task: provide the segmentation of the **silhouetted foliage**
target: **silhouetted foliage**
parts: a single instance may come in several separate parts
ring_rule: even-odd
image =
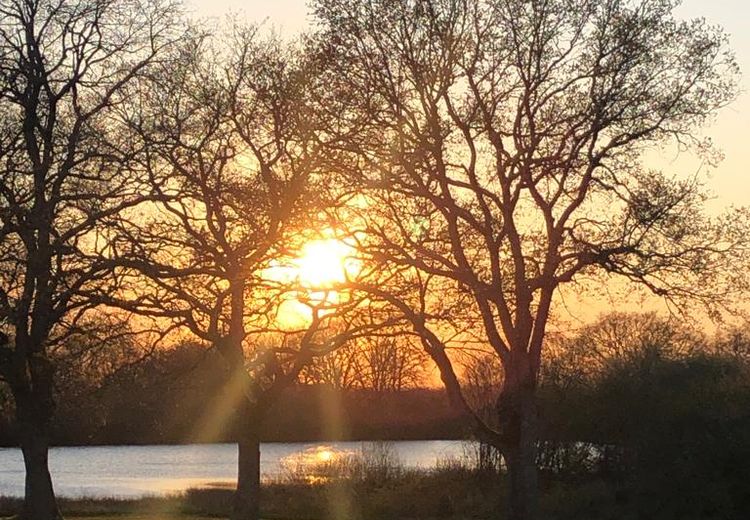
[[[745,483],[750,475],[750,366],[726,354],[716,353],[716,345],[723,343],[720,337],[713,345],[701,337],[690,339],[683,324],[649,315],[614,314],[584,328],[577,337],[568,340],[569,353],[577,357],[580,342],[587,342],[600,355],[596,364],[581,378],[574,372],[545,381],[541,391],[544,423],[542,436],[552,442],[546,453],[559,458],[561,451],[574,449],[579,455],[578,461],[569,460],[556,472],[542,461],[546,479],[560,478],[562,482],[590,482],[599,478],[606,483],[602,518],[619,518],[627,513],[635,518],[692,519],[744,518],[750,510],[750,498]],[[685,345],[699,345],[709,343],[700,349],[684,349]],[[614,350],[612,340],[620,347]],[[615,328],[619,334],[609,335]]]

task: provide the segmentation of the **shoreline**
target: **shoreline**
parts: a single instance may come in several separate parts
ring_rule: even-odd
[[[385,438],[373,439],[369,438],[337,439],[278,440],[261,440],[261,444],[276,445],[306,445],[330,443],[389,443],[452,442],[474,442],[469,438],[456,436],[455,438],[438,437],[434,438]],[[69,448],[73,449],[84,448],[118,448],[173,447],[196,446],[222,446],[235,445],[236,441],[217,441],[211,442],[189,441],[177,443],[172,442],[156,443],[99,444],[59,444],[51,445],[50,449]],[[0,445],[0,450],[15,449],[21,449],[16,445]]]

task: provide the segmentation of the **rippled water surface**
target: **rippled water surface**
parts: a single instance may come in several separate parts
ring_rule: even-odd
[[[236,473],[237,448],[231,444],[160,446],[70,447],[51,449],[50,464],[58,495],[68,497],[133,497],[168,494],[203,485],[233,483]],[[333,443],[264,443],[261,447],[261,471],[264,478],[279,477],[292,466],[297,469],[300,464],[328,461],[339,456],[358,453],[371,447],[366,443],[352,442]],[[404,466],[427,468],[433,467],[442,460],[463,457],[467,445],[460,441],[400,441],[386,443]],[[22,496],[24,477],[21,451],[17,449],[0,449],[0,496]]]

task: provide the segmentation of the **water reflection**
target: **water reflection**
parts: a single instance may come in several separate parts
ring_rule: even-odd
[[[338,478],[344,478],[349,476],[357,457],[356,450],[337,448],[331,445],[317,445],[289,455],[281,459],[280,464],[282,470],[281,474],[272,479],[290,482],[302,482],[310,484],[320,484]]]
[[[114,497],[131,498],[182,492],[192,487],[215,486],[233,486],[236,481],[237,447],[231,444],[152,446],[130,446],[53,448],[50,453],[50,463],[56,489],[61,497],[86,497],[97,498]],[[360,456],[372,444],[356,442],[336,442],[332,443],[263,443],[261,447],[261,473],[264,480],[289,478],[328,479],[344,475],[356,469]],[[399,441],[390,444],[402,464],[407,467],[434,468],[439,461],[452,457],[460,457],[464,452],[464,444],[460,441]],[[23,458],[19,449],[0,449],[0,495],[15,497],[23,496],[24,486]]]

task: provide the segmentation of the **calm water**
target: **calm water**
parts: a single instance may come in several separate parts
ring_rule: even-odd
[[[50,455],[50,465],[58,495],[68,497],[134,497],[175,493],[194,486],[235,482],[237,451],[233,444],[214,444],[210,445],[83,447],[52,448]],[[261,447],[261,471],[264,478],[273,478],[301,465],[329,460],[343,454],[355,454],[368,447],[367,443],[353,442],[332,443],[264,443]],[[388,443],[404,466],[426,468],[433,467],[442,459],[463,457],[466,444],[459,441],[400,441]],[[0,496],[22,496],[24,477],[22,457],[19,449],[0,449]]]

